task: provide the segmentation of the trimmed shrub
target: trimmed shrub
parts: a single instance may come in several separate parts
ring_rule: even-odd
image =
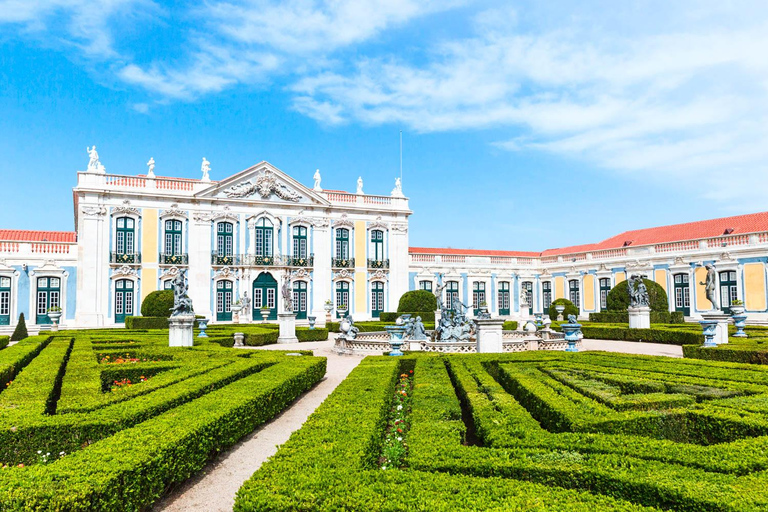
[[[502,328],[504,330],[517,330],[518,326],[518,322],[516,321],[505,321]]]
[[[244,344],[248,346],[261,346],[276,343],[279,336],[279,331],[275,330],[263,330],[263,332],[246,332],[245,335]]]
[[[683,353],[685,358],[741,363],[756,364],[763,365],[768,364],[768,346],[759,347],[758,345],[741,345],[728,343],[728,345],[715,347],[704,347],[701,345],[683,345]]]
[[[613,287],[609,292],[607,296],[607,309],[610,311],[626,311],[630,304],[630,300],[628,292],[628,281],[625,280]],[[643,279],[649,295],[651,311],[662,312],[668,312],[669,306],[667,294],[661,286],[655,282],[648,279]]]
[[[2,349],[8,346],[10,340],[10,336],[0,336],[0,349]]]
[[[564,298],[560,298],[552,302],[549,309],[549,316],[552,321],[556,320],[558,316],[555,306],[560,305],[564,305],[565,309],[563,313],[563,319],[567,321],[568,315],[572,314],[578,317],[579,313],[579,309],[569,300]]]
[[[589,321],[603,323],[628,323],[628,311],[602,311],[604,312],[592,313],[589,314]],[[680,324],[684,323],[684,316],[682,312],[654,311],[650,311],[650,322],[653,324]]]
[[[432,292],[425,290],[413,290],[405,293],[401,296],[398,307],[398,312],[429,311],[435,311],[437,308],[437,300]]]
[[[703,336],[700,332],[696,332],[659,326],[648,329],[632,329],[619,324],[588,324],[584,323],[581,328],[584,338],[623,341],[633,341],[677,345],[703,343]],[[562,330],[560,323],[553,323],[552,328],[558,331]]]
[[[407,311],[405,312],[382,312],[379,317],[379,321],[384,322],[395,322],[397,318],[404,314],[410,314],[414,318],[420,316],[423,322],[435,322],[435,311],[423,311],[419,312]]]
[[[299,342],[320,341],[324,341],[328,339],[329,332],[327,328],[320,328],[310,329],[306,327],[297,327],[295,332]]]
[[[10,341],[19,341],[24,339],[28,337],[24,313],[20,313],[19,320],[10,338]]]
[[[169,317],[133,316],[127,316],[125,319],[125,327],[128,329],[169,329]]]
[[[143,301],[141,307],[141,315],[145,317],[162,317],[166,318],[170,317],[174,303],[174,296],[172,290],[158,290],[150,293]]]

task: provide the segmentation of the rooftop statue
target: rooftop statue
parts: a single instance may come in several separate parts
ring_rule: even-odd
[[[202,159],[201,169],[202,173],[202,177],[201,181],[205,182],[209,182],[211,181],[209,176],[210,168],[210,163],[204,156]]]
[[[395,181],[395,186],[391,193],[391,196],[396,197],[404,197],[402,190],[402,187],[401,178],[397,177]]]
[[[634,308],[641,307],[650,307],[650,300],[647,288],[643,281],[644,276],[637,274],[632,274],[627,282],[627,286],[630,299],[630,307]]]
[[[87,147],[87,151],[89,155],[89,161],[86,173],[87,172],[105,174],[105,167],[101,164],[97,150],[95,145],[91,147]]]
[[[319,170],[318,168],[315,172],[313,177],[314,181],[314,185],[313,190],[318,191],[318,192],[322,191],[321,184],[321,175]]]
[[[362,177],[359,177],[357,181],[357,189],[356,193],[360,195],[364,194],[363,187],[363,182]]]
[[[147,177],[152,178],[156,177],[155,176],[154,171],[155,165],[156,164],[152,156],[148,162],[147,161],[148,170]]]
[[[719,308],[716,291],[716,272],[714,266],[711,264],[706,264],[704,268],[708,270],[707,271],[706,282],[700,282],[700,285],[705,285],[705,291],[707,299],[711,302],[713,310],[718,310]]]
[[[172,280],[172,286],[174,297],[174,305],[172,309],[171,317],[186,315],[194,315],[194,313],[191,300],[188,295],[188,286],[184,274],[180,270]]]

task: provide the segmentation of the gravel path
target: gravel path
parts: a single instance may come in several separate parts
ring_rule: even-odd
[[[315,355],[328,357],[326,377],[274,419],[262,426],[206,466],[200,474],[190,479],[156,504],[153,510],[174,511],[203,511],[207,512],[232,511],[236,493],[245,481],[270,457],[277,451],[277,447],[287,441],[291,434],[302,426],[309,416],[361,361],[362,357],[337,355],[331,351],[332,341],[273,345],[257,348],[269,350],[314,350]]]
[[[327,374],[320,383],[303,395],[285,411],[252,433],[206,466],[200,474],[190,479],[156,504],[153,511],[203,511],[208,512],[231,511],[236,493],[245,481],[270,457],[277,451],[278,446],[287,441],[291,434],[300,428],[309,416],[361,361],[362,357],[337,355],[331,351],[332,341],[273,345],[252,348],[262,350],[313,350],[315,355],[328,357]],[[625,353],[682,357],[682,349],[678,346],[660,344],[584,339],[581,350],[599,350]]]

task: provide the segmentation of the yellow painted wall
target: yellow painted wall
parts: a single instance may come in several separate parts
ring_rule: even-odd
[[[700,283],[706,283],[707,270],[703,267],[699,267],[695,269],[694,276],[696,295],[696,308],[701,311],[712,309],[712,304],[706,297],[705,285]]]
[[[584,299],[583,308],[587,310],[595,310],[595,276],[591,274],[586,274],[583,279],[583,286],[584,290],[583,295]]]
[[[623,272],[617,272],[615,275],[615,284],[617,285],[621,282],[626,280],[625,273]]]
[[[141,249],[142,263],[152,265],[158,263],[158,209],[142,209],[141,235],[142,245]],[[141,273],[142,284],[141,289],[142,301],[150,292],[157,290],[157,283],[158,271],[156,267],[152,268],[143,267]]]
[[[763,263],[746,263],[744,267],[745,301],[745,305],[748,310],[766,310],[766,304],[765,271]]]
[[[560,276],[555,278],[555,299],[565,298],[565,278]]]
[[[656,269],[654,275],[654,281],[658,284],[663,288],[666,293],[667,291],[667,275],[665,270],[661,269]]]
[[[367,235],[366,228],[366,223],[363,221],[356,221],[354,233],[354,254],[356,267],[367,267],[366,252]],[[363,312],[367,310],[368,299],[366,286],[367,284],[367,272],[363,270],[355,272],[355,312]]]

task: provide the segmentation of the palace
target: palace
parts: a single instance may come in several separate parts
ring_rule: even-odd
[[[299,323],[314,315],[322,326],[329,307],[337,318],[346,309],[358,320],[376,319],[383,311],[396,311],[400,296],[409,289],[432,289],[445,284],[443,300],[459,300],[476,308],[484,301],[494,315],[519,319],[546,310],[554,299],[564,297],[577,304],[583,316],[606,309],[606,292],[633,273],[641,273],[660,284],[669,293],[669,311],[680,311],[693,320],[712,307],[704,294],[705,263],[713,263],[718,272],[721,306],[727,311],[733,300],[744,300],[750,321],[768,321],[768,287],[766,283],[768,255],[768,212],[626,232],[598,243],[536,252],[466,250],[409,247],[408,220],[412,212],[398,182],[389,195],[365,194],[361,178],[356,193],[322,189],[319,171],[310,189],[265,161],[218,182],[208,179],[208,163],[204,158],[202,180],[154,176],[154,160],[146,175],[128,176],[107,174],[93,148],[87,171],[79,172],[77,186],[73,188],[75,232],[0,230],[0,332],[11,330],[22,312],[32,330],[50,324],[49,310],[61,308],[61,324],[66,327],[118,326],[130,315],[139,315],[142,301],[151,291],[167,288],[178,273],[185,272],[196,313],[217,322],[233,321],[232,306],[240,301],[251,305],[240,316],[259,320],[264,309],[272,320],[282,308],[279,286],[283,279],[289,279]]]

